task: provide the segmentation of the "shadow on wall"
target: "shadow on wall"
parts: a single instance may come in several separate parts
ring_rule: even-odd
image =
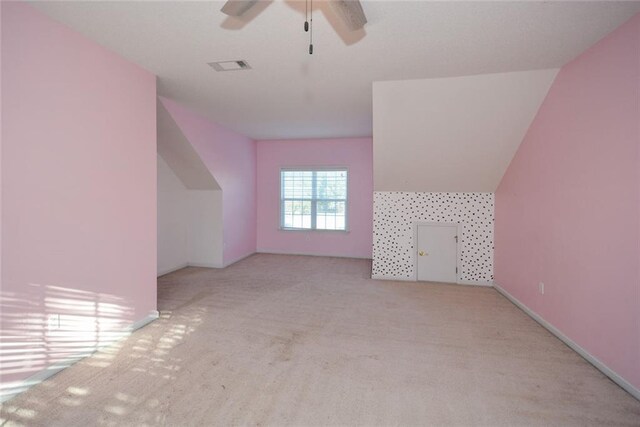
[[[31,288],[44,288],[44,297],[36,301],[29,298],[29,292],[19,295],[2,294],[3,327],[0,359],[3,398],[23,391],[38,381],[30,383],[19,379],[51,369],[72,359],[92,355],[78,362],[80,376],[55,376],[41,383],[23,399],[11,399],[0,405],[0,425],[10,424],[20,426],[48,424],[52,406],[71,408],[91,405],[93,424],[98,424],[108,418],[118,425],[117,417],[134,414],[141,424],[161,424],[163,415],[155,409],[163,403],[155,399],[145,399],[115,388],[111,398],[99,401],[99,407],[90,401],[92,392],[111,376],[107,369],[116,363],[116,358],[122,352],[127,355],[128,370],[140,383],[151,377],[173,382],[182,369],[182,360],[170,356],[170,351],[198,328],[206,309],[201,307],[172,319],[170,326],[165,325],[172,316],[172,311],[163,311],[159,320],[136,332],[127,340],[121,339],[129,334],[121,332],[128,326],[124,318],[132,311],[122,299],[108,295],[52,286],[35,285]],[[41,394],[54,387],[59,391],[53,400],[40,398]],[[50,313],[60,313],[60,323],[50,325]]]

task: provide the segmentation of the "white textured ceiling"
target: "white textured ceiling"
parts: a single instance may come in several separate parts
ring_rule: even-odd
[[[183,103],[223,125],[257,139],[357,136],[369,136],[372,132],[372,81],[445,77],[560,67],[639,11],[640,2],[486,2],[362,1],[369,21],[364,31],[350,34],[339,25],[326,2],[316,0],[314,20],[314,56],[307,54],[308,38],[303,31],[304,3],[293,1],[262,1],[244,23],[219,13],[222,2],[95,2],[35,2],[36,7],[58,20],[158,75],[158,93]],[[249,71],[216,73],[206,63],[212,61],[246,59],[253,69]]]

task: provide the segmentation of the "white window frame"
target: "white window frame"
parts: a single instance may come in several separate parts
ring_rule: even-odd
[[[332,167],[313,167],[306,166],[302,167],[284,167],[280,169],[279,176],[280,202],[279,229],[285,231],[324,232],[335,232],[342,233],[349,232],[349,211],[350,187],[349,183],[350,179],[350,174],[348,168],[340,166]],[[324,172],[326,171],[343,171],[347,173],[346,186],[346,199],[316,199],[316,176],[315,172]],[[345,228],[336,230],[328,229],[316,229],[316,205],[318,201],[337,202],[345,202]],[[312,180],[312,189],[313,193],[311,199],[285,199],[283,196],[284,185],[283,187],[283,172],[314,172]],[[284,226],[284,205],[285,201],[299,201],[302,200],[311,200],[311,228],[297,228]]]

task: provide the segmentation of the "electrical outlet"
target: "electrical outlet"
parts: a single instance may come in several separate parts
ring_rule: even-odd
[[[49,331],[56,330],[60,328],[60,315],[58,314],[49,314],[47,318],[47,327]]]
[[[542,295],[544,295],[544,284],[543,282],[539,282],[539,293]]]

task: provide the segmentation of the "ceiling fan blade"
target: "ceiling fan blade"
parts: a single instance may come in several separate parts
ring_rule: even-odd
[[[227,0],[223,7],[221,9],[222,12],[230,16],[238,17],[245,13],[253,6],[259,1],[257,0]]]
[[[331,4],[334,10],[339,17],[351,31],[354,31],[363,28],[367,21],[365,14],[359,0],[331,0]]]

